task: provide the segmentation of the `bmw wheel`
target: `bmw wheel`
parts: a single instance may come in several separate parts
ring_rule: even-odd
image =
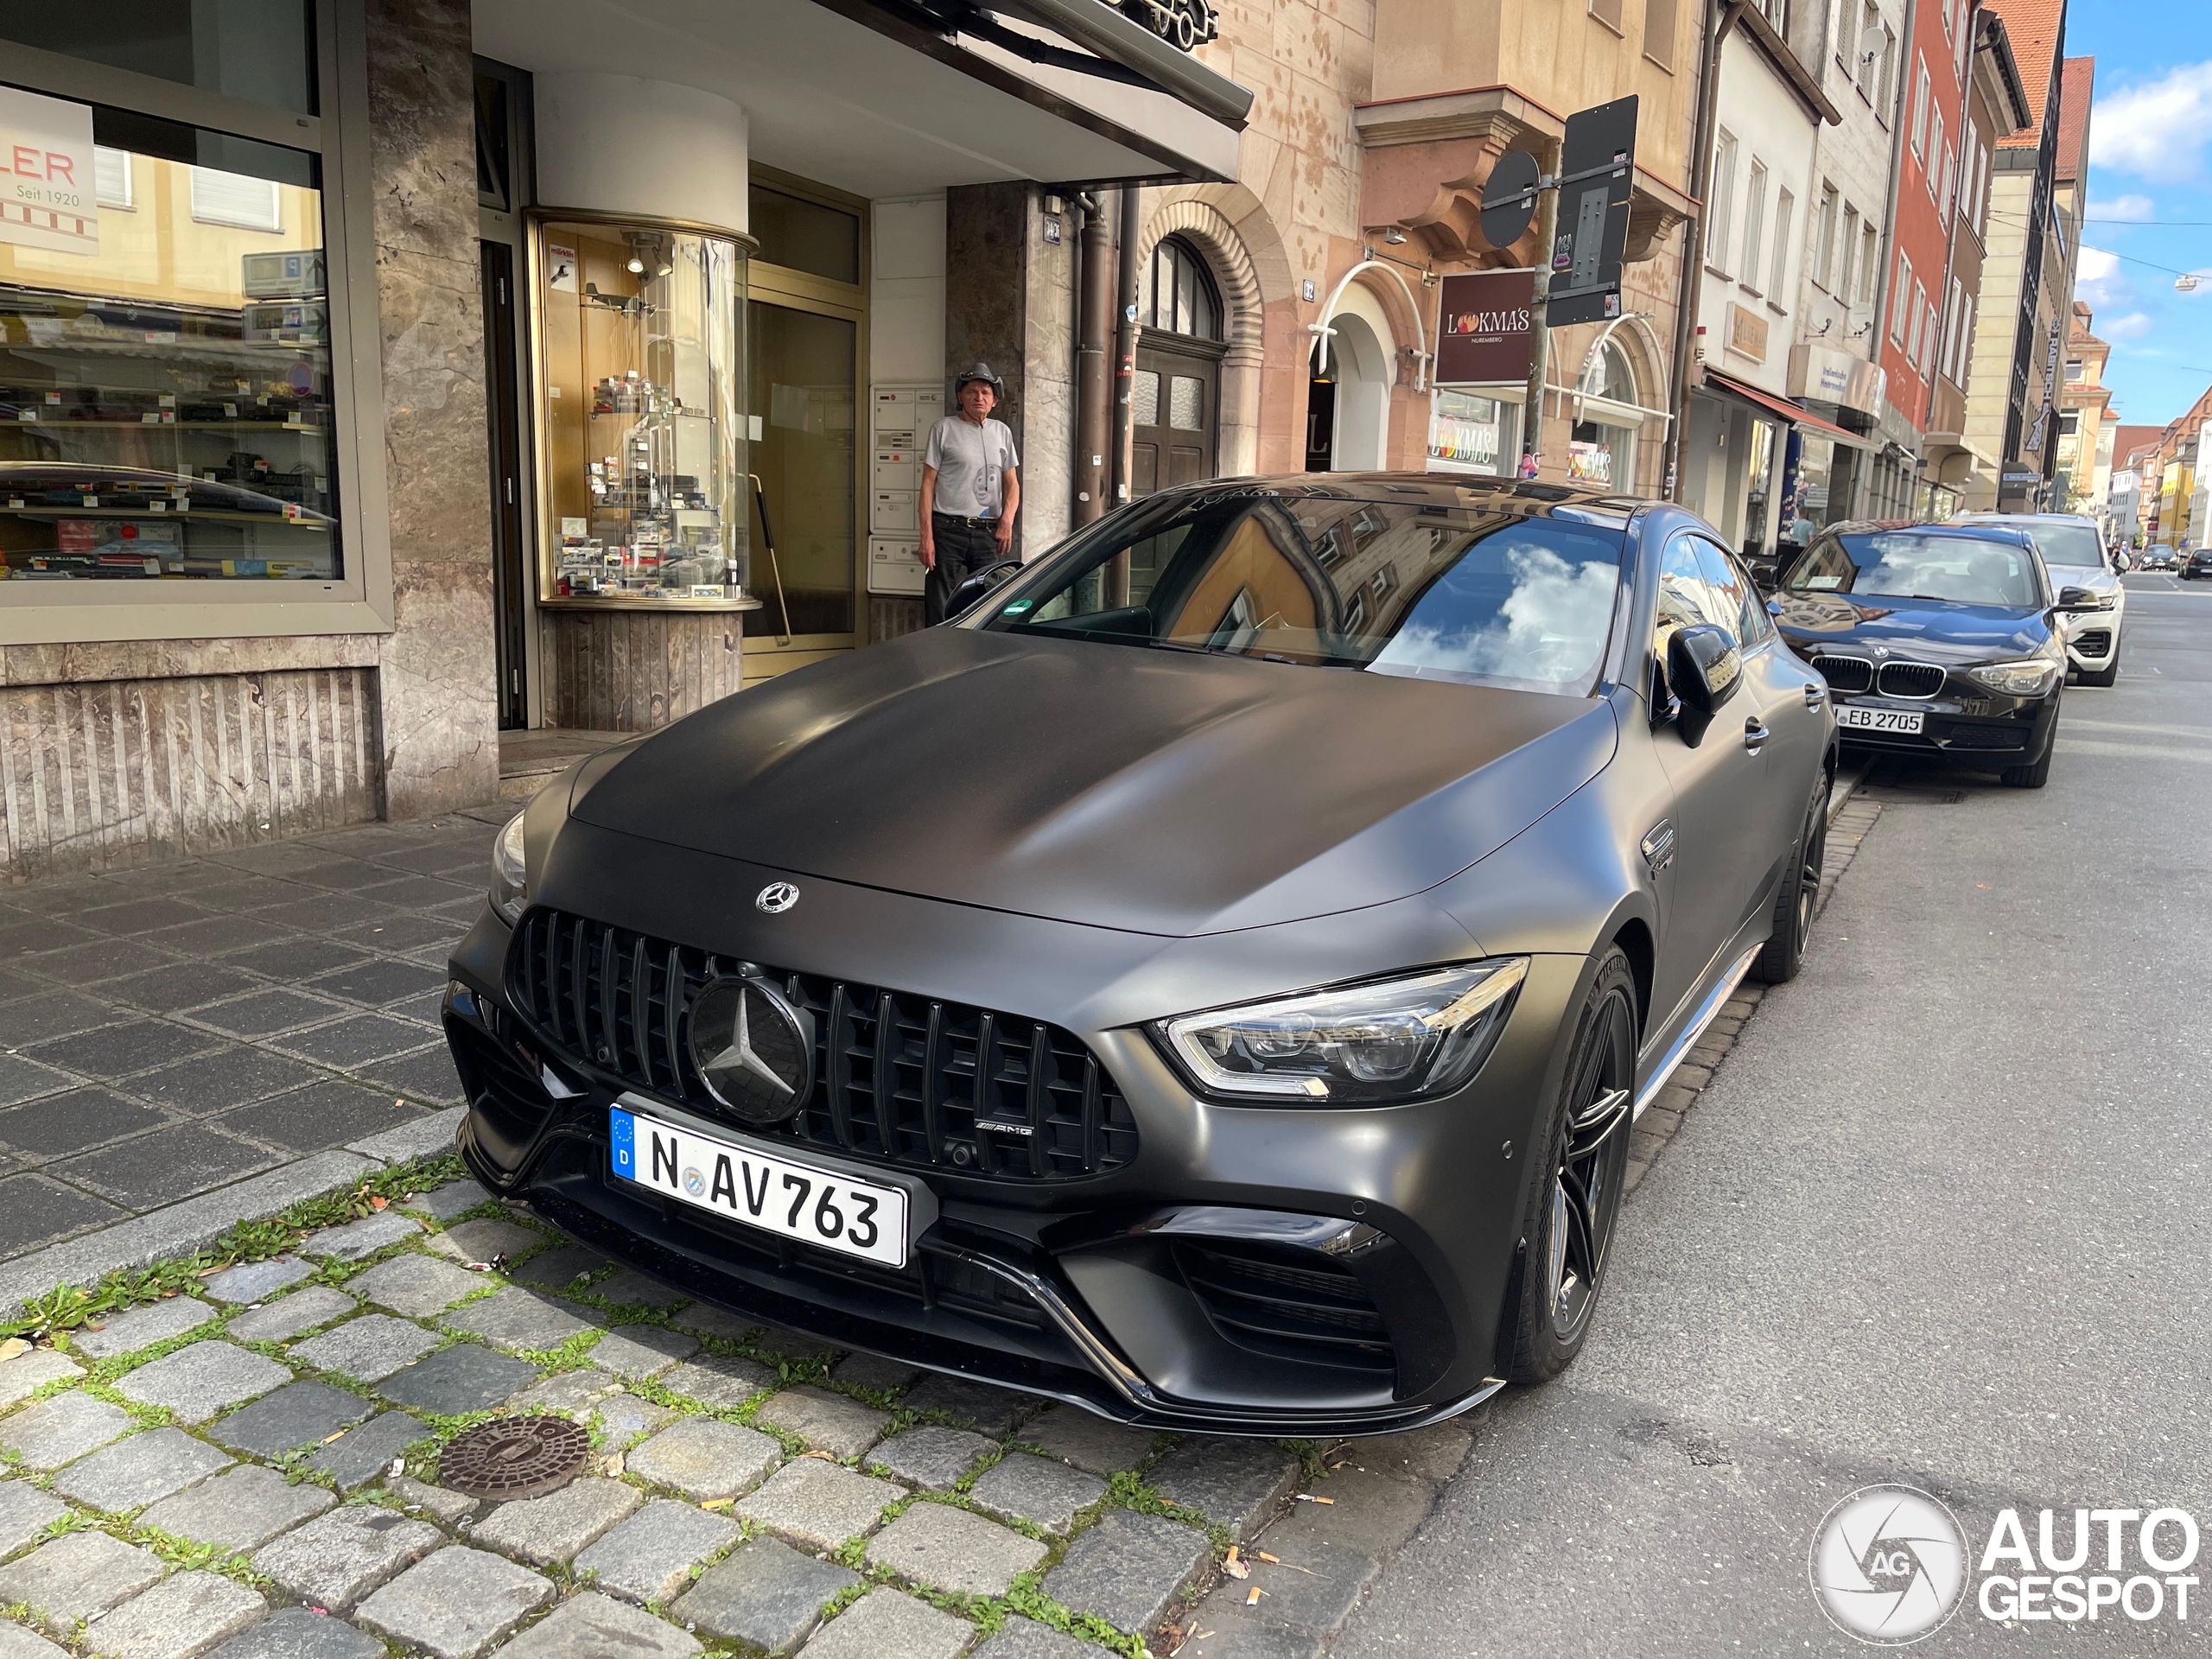
[[[1798,975],[1809,939],[1823,870],[1831,781],[1824,771],[1808,812],[1796,850],[1796,880],[1784,880],[1776,899],[1772,932],[1753,966],[1752,976],[1766,983],[1786,983]]]
[[[1573,1361],[1584,1342],[1606,1267],[1624,1185],[1635,1084],[1636,1005],[1633,977],[1624,954],[1615,946],[1603,958],[1580,1016],[1561,1091],[1554,1102],[1524,1223],[1519,1276],[1513,1307],[1513,1379],[1526,1383],[1548,1381]]]

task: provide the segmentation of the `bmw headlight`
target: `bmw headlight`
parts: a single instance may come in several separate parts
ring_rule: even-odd
[[[510,924],[518,922],[527,903],[527,872],[524,851],[524,813],[517,813],[507,823],[494,842],[493,855],[493,879],[490,899],[495,911]]]
[[[1974,667],[1970,671],[1974,680],[2004,695],[2023,697],[2042,696],[2050,691],[2061,671],[2057,663],[2038,658]]]
[[[1448,1092],[1470,1078],[1494,1046],[1529,965],[1528,958],[1485,961],[1183,1016],[1159,1022],[1157,1029],[1173,1054],[1208,1091],[1314,1104],[1405,1100]]]

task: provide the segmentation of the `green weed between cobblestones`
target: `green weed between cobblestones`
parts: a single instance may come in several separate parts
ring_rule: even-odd
[[[156,1529],[130,1526],[117,1535],[148,1548],[168,1567],[179,1571],[210,1570],[251,1587],[263,1588],[273,1582],[267,1575],[255,1571],[245,1556],[218,1543],[197,1543]]]
[[[301,1201],[270,1219],[238,1223],[207,1249],[146,1268],[118,1269],[88,1287],[62,1286],[26,1302],[22,1316],[0,1324],[0,1337],[41,1337],[99,1321],[103,1315],[195,1288],[199,1281],[226,1267],[280,1255],[296,1247],[302,1233],[377,1213],[372,1199],[391,1200],[461,1177],[466,1173],[456,1154],[413,1161],[369,1173],[352,1191]]]

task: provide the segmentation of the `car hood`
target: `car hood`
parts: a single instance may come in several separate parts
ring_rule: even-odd
[[[1777,623],[1802,656],[1856,648],[1870,654],[1877,645],[1887,646],[1893,658],[1927,661],[1946,665],[1993,662],[2031,655],[2044,647],[2051,636],[2044,611],[1871,596],[1862,598],[1834,594],[1783,594],[1773,607]]]
[[[1605,701],[1110,645],[938,627],[799,671],[715,703],[579,775],[570,809],[579,819],[629,835],[840,881],[1086,925],[1178,936],[1276,924],[1387,902],[1446,880],[1517,835],[1597,774],[1614,753],[1618,732]]]

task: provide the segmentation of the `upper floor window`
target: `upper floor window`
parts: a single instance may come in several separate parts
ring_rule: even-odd
[[[1195,248],[1178,237],[1163,238],[1154,249],[1147,276],[1141,288],[1140,317],[1144,325],[1167,333],[1210,340],[1222,339],[1221,305],[1211,276]]]

